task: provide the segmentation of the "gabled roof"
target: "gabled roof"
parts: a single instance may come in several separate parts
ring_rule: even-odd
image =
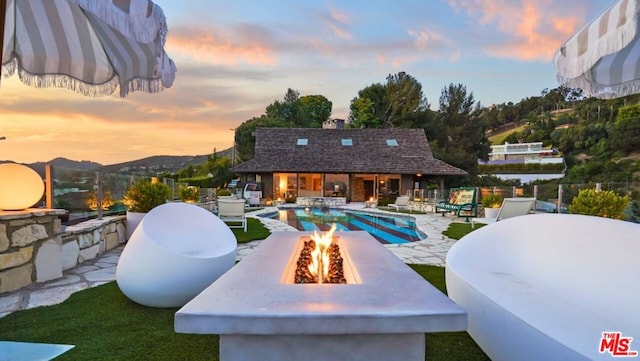
[[[255,158],[241,164],[231,170],[237,173],[295,172],[338,173],[380,173],[440,175],[467,175],[465,171],[433,158],[424,130],[420,129],[330,129],[308,128],[256,128],[255,134]],[[343,146],[343,139],[352,141],[345,141]]]

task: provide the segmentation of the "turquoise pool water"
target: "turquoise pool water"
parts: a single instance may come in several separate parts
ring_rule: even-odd
[[[363,230],[368,232],[382,243],[389,244],[407,243],[426,239],[427,235],[416,227],[415,218],[408,216],[398,216],[365,211],[334,208],[283,208],[278,211],[266,213],[260,216],[282,221],[302,231],[328,231],[333,223],[337,223],[337,231]]]

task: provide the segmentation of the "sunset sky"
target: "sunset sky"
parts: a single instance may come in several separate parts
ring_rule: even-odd
[[[373,83],[384,83],[388,75],[404,71],[418,80],[432,109],[437,109],[441,90],[450,83],[463,84],[483,106],[508,102],[516,103],[524,98],[539,95],[543,89],[558,87],[552,57],[556,49],[574,33],[610,5],[612,0],[510,0],[280,1],[156,0],[165,12],[169,28],[166,50],[179,69],[173,87],[156,94],[136,92],[123,99],[115,95],[98,98],[86,97],[65,89],[36,89],[22,84],[16,75],[0,82],[0,138],[0,159],[28,163],[62,157],[77,160],[90,160],[107,165],[157,155],[201,155],[232,147],[234,128],[250,118],[263,114],[267,105],[283,98],[287,88],[297,89],[301,95],[323,95],[333,103],[333,117],[346,119],[349,114],[349,104],[359,90]]]

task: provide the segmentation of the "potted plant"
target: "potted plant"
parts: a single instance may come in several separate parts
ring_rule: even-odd
[[[167,202],[171,195],[171,190],[168,185],[159,182],[154,183],[146,179],[140,179],[131,185],[127,190],[123,198],[123,203],[127,208],[127,240],[131,235],[146,213],[155,207]]]
[[[217,189],[216,196],[218,198],[231,198],[233,197],[231,191],[230,191],[227,189],[219,189],[218,191]]]
[[[500,208],[504,199],[503,195],[497,194],[488,194],[482,198],[481,202],[483,206],[486,218],[496,218]]]
[[[196,203],[200,201],[200,191],[198,187],[192,186],[184,186],[186,187],[181,187],[179,190],[179,194],[180,198],[183,202],[190,203]]]

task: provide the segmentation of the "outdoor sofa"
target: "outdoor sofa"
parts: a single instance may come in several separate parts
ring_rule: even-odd
[[[640,270],[639,224],[598,217],[568,214],[534,214],[522,217],[513,217],[473,231],[457,242],[448,253],[446,263],[446,284],[449,297],[468,312],[468,333],[492,360],[611,360],[615,353],[640,351],[640,320],[640,285],[637,280]],[[624,350],[624,342],[615,342],[615,334],[629,346]]]

